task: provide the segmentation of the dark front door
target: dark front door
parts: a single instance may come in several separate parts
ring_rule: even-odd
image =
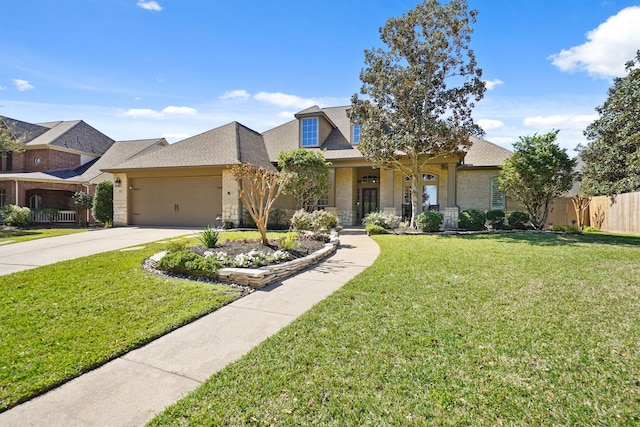
[[[366,188],[362,190],[362,210],[361,214],[363,219],[368,213],[378,211],[378,188]]]

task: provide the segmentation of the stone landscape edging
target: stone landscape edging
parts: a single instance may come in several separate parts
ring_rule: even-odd
[[[244,286],[248,286],[255,289],[259,289],[278,280],[283,279],[303,270],[335,253],[339,244],[339,238],[337,230],[332,230],[329,242],[325,244],[323,248],[316,251],[304,257],[298,258],[287,262],[256,268],[246,268],[226,267],[218,270],[218,281]],[[154,255],[149,259],[156,263],[168,252],[164,251]]]

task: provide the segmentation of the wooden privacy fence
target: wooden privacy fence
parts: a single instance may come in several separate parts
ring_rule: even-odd
[[[592,198],[590,202],[589,211],[590,225],[597,227],[604,231],[636,234],[640,234],[640,192],[626,193],[617,195],[613,201],[607,196],[597,196]]]

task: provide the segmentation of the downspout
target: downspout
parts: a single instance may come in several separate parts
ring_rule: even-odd
[[[86,216],[86,220],[87,228],[89,225],[90,213],[90,209],[87,209]],[[86,193],[89,194],[90,194],[89,189],[89,184],[82,184],[86,189]]]
[[[15,204],[16,206],[20,206],[19,203],[19,193],[18,195],[19,188],[18,182],[19,184],[19,182],[16,178],[15,183]]]

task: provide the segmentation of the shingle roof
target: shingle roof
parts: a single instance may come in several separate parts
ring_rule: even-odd
[[[489,167],[502,165],[506,159],[512,155],[511,151],[505,148],[499,146],[486,140],[474,137],[471,137],[472,145],[465,156],[463,164],[461,167]]]
[[[13,119],[6,118],[5,122],[14,129],[16,138],[27,137],[23,144],[25,147],[48,146],[61,148],[81,153],[95,156],[99,156],[106,152],[114,142],[113,140],[81,120],[71,121],[58,121],[33,124]]]
[[[167,141],[163,138],[157,138],[155,139],[134,140],[126,141],[116,141],[106,153],[94,162],[83,172],[81,172],[81,177],[82,181],[90,181],[103,173],[102,169],[110,168],[123,162],[141,155],[154,149],[158,149],[167,145]]]
[[[273,165],[269,162],[263,140],[261,135],[237,122],[227,124],[154,151],[137,157],[103,170],[112,172],[121,170],[159,168],[210,166],[223,166],[232,165],[242,162],[248,162],[257,166],[261,166],[273,169]]]

